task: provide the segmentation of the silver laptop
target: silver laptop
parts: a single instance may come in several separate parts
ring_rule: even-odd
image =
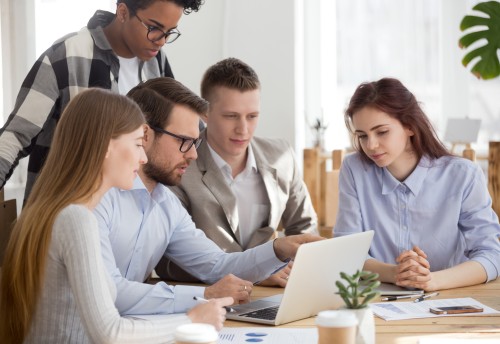
[[[340,272],[345,272],[349,274],[353,274],[364,265],[374,233],[373,230],[350,235],[304,244],[299,247],[294,262],[284,293],[250,302],[248,304],[233,306],[234,312],[225,314],[227,319],[272,325],[278,325],[314,316],[320,311],[325,310],[336,309],[344,304],[337,292],[336,281],[340,279]]]

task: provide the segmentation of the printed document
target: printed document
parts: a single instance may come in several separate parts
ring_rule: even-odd
[[[483,304],[472,298],[456,298],[452,299],[446,299],[426,300],[416,303],[412,301],[408,302],[383,302],[369,304],[375,315],[387,321],[392,320],[399,320],[419,318],[425,318],[455,316],[478,316],[492,314],[500,314],[500,312]],[[484,309],[484,311],[479,313],[469,313],[457,314],[437,315],[432,313],[428,310],[432,307],[459,306],[462,306],[467,305],[478,306]]]
[[[219,337],[218,344],[226,344],[251,343],[274,344],[294,344],[317,343],[318,339],[317,328],[281,328],[259,327],[240,327],[236,328],[228,327],[224,327],[219,333]]]

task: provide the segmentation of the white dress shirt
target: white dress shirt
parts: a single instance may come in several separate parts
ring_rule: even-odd
[[[234,178],[232,175],[232,169],[226,161],[215,152],[209,144],[207,144],[213,159],[221,171],[227,184],[235,196],[238,210],[238,220],[240,243],[243,249],[247,249],[247,246],[253,233],[256,229],[264,227],[269,222],[270,202],[262,177],[258,171],[256,162],[251,145],[248,146],[248,154],[245,169]]]

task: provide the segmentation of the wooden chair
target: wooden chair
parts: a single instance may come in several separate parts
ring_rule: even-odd
[[[344,150],[334,150],[330,153],[322,153],[319,148],[304,149],[304,180],[310,194],[313,205],[318,217],[318,228],[320,235],[327,237],[331,237],[333,228],[335,224],[338,210],[338,205],[339,193],[338,188],[340,167],[344,156]],[[331,171],[328,167],[331,160]]]
[[[500,218],[500,142],[495,142],[491,141],[489,142],[488,165],[488,187],[492,200],[492,208]]]
[[[464,148],[462,152],[462,157],[472,161],[476,161],[476,153],[474,149],[473,150],[470,143],[460,144],[462,143],[453,143],[450,149],[451,154],[458,155],[460,154],[454,152],[458,145],[459,146],[464,146]]]
[[[4,254],[7,244],[9,240],[12,228],[13,223],[17,216],[16,201],[15,199],[4,201],[4,194],[3,190],[0,190],[0,269],[3,262]]]
[[[463,151],[462,155],[463,157],[472,161],[476,161],[476,153],[474,149],[472,149],[470,144],[466,144],[465,148]]]

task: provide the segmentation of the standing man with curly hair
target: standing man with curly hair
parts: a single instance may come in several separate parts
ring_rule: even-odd
[[[161,76],[174,77],[170,65],[162,48],[165,44],[174,42],[180,35],[177,25],[182,15],[199,10],[204,0],[118,0],[115,14],[109,12],[98,10],[85,27],[78,32],[69,34],[58,40],[39,57],[24,80],[16,100],[15,107],[0,132],[0,187],[1,189],[12,174],[20,159],[29,155],[28,173],[25,195],[26,200],[48,153],[56,125],[66,105],[76,94],[88,88],[97,87],[108,89],[121,94],[125,94],[141,81]]]

